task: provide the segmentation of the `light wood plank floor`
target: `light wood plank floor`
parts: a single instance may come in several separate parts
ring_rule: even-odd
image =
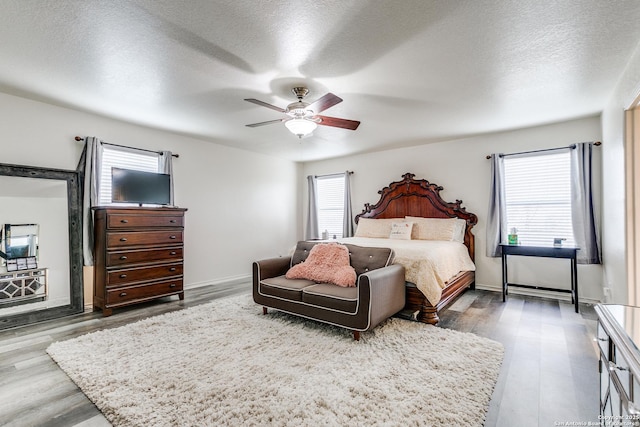
[[[592,306],[581,305],[581,314],[573,313],[573,305],[552,300],[513,295],[503,304],[499,293],[477,290],[465,292],[441,317],[441,327],[475,333],[501,342],[505,347],[505,357],[487,416],[486,426],[553,426],[566,421],[598,421],[598,378],[596,348],[593,342],[596,320]],[[249,283],[241,285],[204,287],[186,291],[184,302],[179,302],[175,297],[117,311],[110,317],[104,319],[98,311],[0,332],[0,426],[106,426],[110,425],[97,409],[46,354],[45,350],[51,342],[69,339],[95,330],[120,326],[143,318],[189,307],[234,294],[249,292]]]

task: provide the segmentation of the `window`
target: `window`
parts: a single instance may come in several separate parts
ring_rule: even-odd
[[[512,228],[516,228],[519,242],[531,245],[547,245],[552,244],[554,238],[564,238],[563,244],[570,245],[575,245],[572,223],[571,204],[571,173],[570,155],[568,149],[561,152],[557,152],[525,156],[504,156],[504,172],[507,230],[510,234]]]
[[[158,153],[147,152],[136,150],[131,150],[108,146],[104,145],[103,152],[102,167],[100,181],[100,193],[99,197],[101,206],[112,205],[111,180],[111,171],[112,167],[143,171],[148,172],[160,172],[159,168]]]
[[[317,199],[318,221],[318,230],[321,235],[326,230],[331,239],[334,235],[338,238],[343,237],[344,200],[345,182],[345,178],[343,174],[335,175],[317,178]]]

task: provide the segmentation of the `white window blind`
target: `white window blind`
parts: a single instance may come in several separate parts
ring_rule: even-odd
[[[100,193],[99,197],[101,206],[112,205],[112,190],[111,171],[112,167],[157,173],[160,172],[158,159],[159,155],[157,153],[141,151],[123,149],[116,147],[105,146],[103,148],[102,168],[100,182]],[[119,203],[120,207],[125,204]]]
[[[343,173],[338,176],[317,177],[317,198],[318,220],[318,229],[321,234],[326,230],[332,239],[334,235],[338,238],[341,238],[343,233],[344,201],[345,179]]]
[[[565,151],[517,157],[504,157],[506,213],[507,217],[507,230],[510,234],[512,228],[516,228],[519,242],[530,245],[552,245],[554,237],[567,239],[562,244],[575,245],[573,233],[571,211],[570,162],[569,150]]]

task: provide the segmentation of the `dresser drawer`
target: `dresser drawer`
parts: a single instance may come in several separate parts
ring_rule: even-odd
[[[604,328],[600,322],[598,322],[597,327],[597,332],[596,339],[598,343],[601,352],[607,361],[609,360],[610,356],[609,350],[610,346],[610,339]]]
[[[617,390],[620,394],[624,393],[625,398],[630,401],[632,394],[631,390],[633,377],[630,372],[629,365],[616,346],[613,346],[612,359],[610,363],[610,367],[611,375],[616,377],[618,379],[621,389]]]
[[[124,288],[109,290],[107,291],[106,300],[107,305],[119,304],[137,300],[150,299],[173,294],[183,291],[183,282],[181,278],[169,281],[164,281],[150,284],[134,286]]]
[[[177,244],[183,242],[183,232],[176,230],[168,230],[166,231],[154,231],[132,232],[111,232],[107,233],[107,248],[113,248],[149,245],[168,244]]]
[[[183,227],[183,215],[155,215],[151,214],[143,215],[138,215],[122,213],[112,213],[107,215],[107,229],[115,229],[139,227]]]
[[[174,248],[148,249],[121,251],[110,251],[107,253],[106,266],[110,267],[137,264],[173,261],[179,261],[183,259],[183,247],[176,247]]]
[[[107,273],[107,285],[108,287],[138,282],[162,279],[175,276],[181,276],[183,273],[183,262],[167,264],[157,266],[143,267],[112,270]]]

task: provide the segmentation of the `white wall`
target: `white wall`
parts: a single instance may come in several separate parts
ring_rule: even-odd
[[[8,163],[75,170],[83,145],[74,141],[74,136],[96,136],[108,142],[155,150],[166,149],[181,155],[174,162],[176,204],[187,209],[186,217],[185,240],[185,286],[223,281],[251,274],[251,261],[286,251],[295,243],[299,226],[298,199],[300,168],[296,163],[232,148],[197,139],[151,129],[5,94],[0,94],[0,142],[1,162]]]
[[[415,173],[417,179],[425,179],[444,187],[441,196],[448,201],[462,200],[467,211],[477,214],[479,221],[474,230],[476,246],[477,285],[498,290],[501,283],[501,266],[499,258],[485,257],[485,230],[489,196],[490,164],[485,155],[497,152],[505,153],[564,146],[578,142],[601,140],[600,117],[592,117],[537,127],[483,135],[463,139],[346,157],[338,159],[305,163],[303,175],[333,173],[348,170],[355,172],[352,178],[353,210],[355,214],[360,213],[366,202],[375,203],[380,199],[377,191],[393,181],[399,181],[405,172]],[[569,282],[570,272],[567,260],[515,258],[510,263],[510,281],[548,287]],[[602,275],[600,266],[587,266],[579,265],[578,270],[581,298],[599,301],[602,297]],[[595,168],[600,173],[600,152],[596,147]],[[300,200],[306,213],[307,194],[305,190]],[[594,183],[599,190],[600,181]]]
[[[624,111],[629,108],[634,100],[640,93],[640,50],[636,49],[635,53],[630,59],[619,81],[602,114],[603,152],[603,217],[607,219],[603,224],[603,256],[606,262],[605,279],[612,291],[611,302],[622,304],[626,304],[628,300],[626,266],[625,184]],[[640,286],[636,283],[629,286]]]

